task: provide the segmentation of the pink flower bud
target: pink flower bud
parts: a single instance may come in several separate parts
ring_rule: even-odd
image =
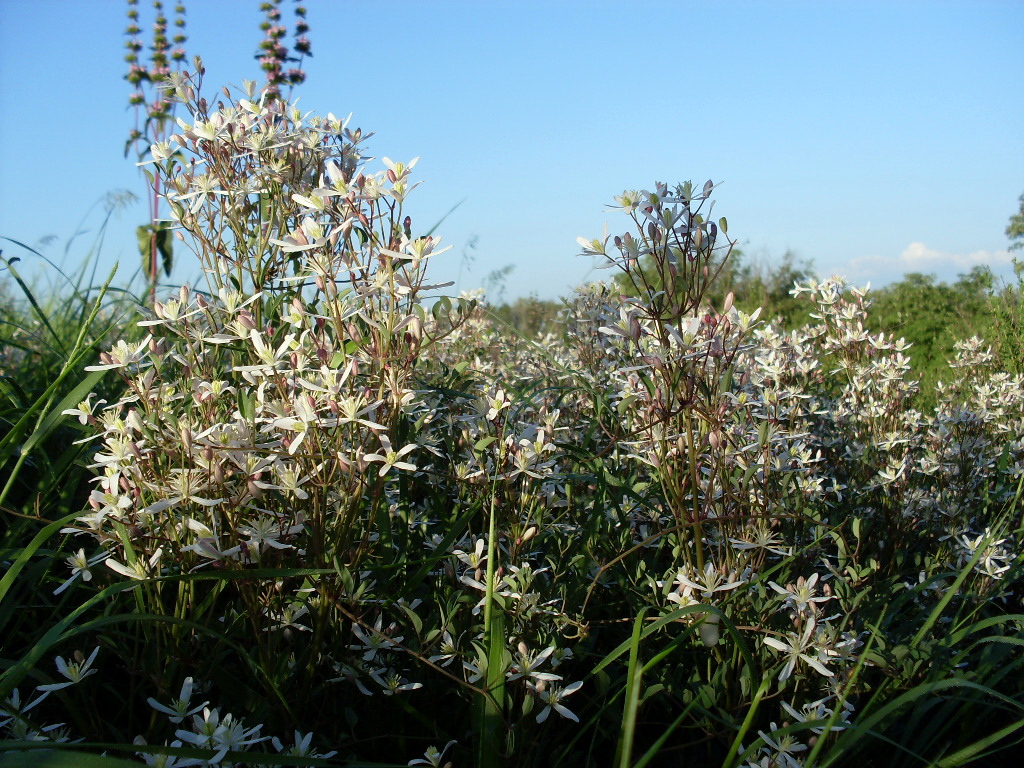
[[[256,328],[256,324],[253,315],[247,310],[240,310],[238,318],[238,322],[247,330],[252,330]]]
[[[633,341],[637,341],[640,339],[642,331],[641,326],[636,317],[630,317],[629,321],[628,332],[630,337]]]

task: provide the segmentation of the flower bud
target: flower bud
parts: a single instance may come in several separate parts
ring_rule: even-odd
[[[408,334],[411,338],[411,342],[417,345],[421,342],[423,335],[423,330],[422,321],[417,317],[415,316],[410,319],[408,326]]]
[[[703,622],[699,625],[698,629],[701,640],[705,647],[711,648],[719,642],[720,636],[720,627],[719,629],[720,617],[718,614],[706,614]]]
[[[241,310],[238,315],[237,322],[247,330],[252,330],[256,328],[255,320],[251,313],[247,310]]]
[[[634,342],[639,340],[641,336],[642,330],[639,322],[635,316],[631,316],[629,320],[628,332],[630,337]]]

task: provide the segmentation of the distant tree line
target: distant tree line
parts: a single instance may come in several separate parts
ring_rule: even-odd
[[[939,281],[935,275],[910,273],[897,282],[872,290],[869,295],[873,303],[868,316],[868,331],[905,338],[912,345],[908,352],[921,385],[919,408],[931,408],[935,403],[935,385],[951,376],[948,361],[952,358],[956,343],[975,334],[991,342],[1001,368],[1012,373],[1024,372],[1024,261],[1015,262],[1016,280],[1010,283],[1000,282],[987,267],[977,266],[951,283]],[[749,259],[741,252],[733,251],[706,302],[709,309],[721,308],[727,293],[733,291],[736,305],[747,312],[762,306],[762,317],[790,330],[811,321],[809,304],[790,295],[794,282],[807,282],[813,275],[811,263],[788,252],[775,264]],[[559,319],[563,303],[529,297],[492,307],[491,314],[498,326],[526,338],[539,338],[548,333],[557,335],[562,331]],[[628,285],[618,279],[615,284],[628,296]]]

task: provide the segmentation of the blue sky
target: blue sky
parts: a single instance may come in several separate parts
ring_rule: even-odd
[[[495,270],[514,264],[503,297],[557,298],[585,280],[609,276],[577,253],[576,237],[623,231],[627,221],[605,208],[622,189],[651,187],[655,181],[719,181],[715,214],[729,217],[730,233],[754,259],[771,262],[790,249],[820,272],[880,285],[916,270],[950,280],[979,262],[1009,274],[1006,226],[1024,186],[1024,1],[671,2],[667,0],[507,2],[306,0],[314,57],[306,62],[307,82],[296,91],[303,110],[353,116],[352,124],[373,132],[369,154],[399,160],[422,157],[414,172],[424,183],[408,201],[416,226],[428,227],[461,202],[438,230],[452,250],[435,260],[433,276],[473,289]],[[0,0],[0,235],[35,244],[47,234],[58,237],[44,252],[56,258],[90,206],[110,190],[124,188],[144,194],[143,178],[121,153],[132,121],[124,78],[125,4],[117,0]],[[203,55],[209,91],[259,75],[253,56],[260,40],[258,0],[188,0],[188,53]],[[123,261],[121,275],[135,270],[134,228],[147,217],[142,202],[115,221],[101,252],[101,266]],[[196,268],[181,251],[175,280],[194,281]],[[88,237],[71,248],[66,267],[83,257]],[[143,28],[152,20],[148,2],[141,2]],[[4,242],[5,256],[24,255]]]

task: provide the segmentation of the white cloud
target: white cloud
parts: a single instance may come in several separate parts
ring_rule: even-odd
[[[913,271],[931,271],[944,270],[951,267],[964,271],[980,265],[987,265],[995,268],[1010,264],[1012,260],[1008,251],[998,251],[993,253],[983,250],[976,251],[968,254],[954,254],[939,251],[929,248],[923,242],[913,242],[898,256],[898,262],[905,265]]]
[[[837,274],[845,275],[857,285],[869,281],[876,285],[900,280],[907,273],[935,274],[940,281],[953,281],[959,275],[968,272],[975,266],[988,265],[998,274],[1008,272],[1013,258],[1008,250],[991,252],[980,250],[965,254],[940,251],[929,247],[924,242],[912,242],[897,257],[873,255],[851,259]]]

